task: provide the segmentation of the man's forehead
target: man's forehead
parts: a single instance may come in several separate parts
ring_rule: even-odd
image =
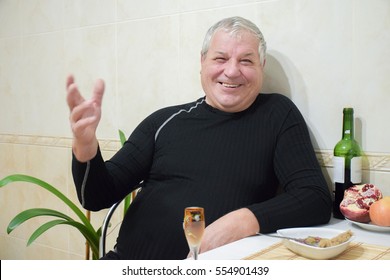
[[[258,47],[259,49],[259,42],[256,36],[251,33],[247,31],[242,31],[245,33],[240,33],[241,35],[234,34],[221,30],[214,34],[210,45],[209,52],[216,55],[220,54],[221,55],[225,55],[231,53],[232,51],[239,52],[241,56],[247,57],[254,56],[259,56]],[[233,40],[233,45],[232,42],[232,38]]]
[[[252,44],[257,48],[259,44],[259,41],[257,37],[252,33],[248,31],[244,30],[234,32],[230,32],[223,30],[218,30],[213,36],[211,39],[210,45],[213,45],[217,43],[222,43],[223,45],[223,42],[233,40],[246,45],[250,45]]]

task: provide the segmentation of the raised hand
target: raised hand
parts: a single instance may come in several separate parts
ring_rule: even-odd
[[[96,81],[91,99],[87,100],[81,95],[72,75],[67,77],[66,85],[67,93],[67,101],[70,111],[70,123],[74,138],[73,139],[73,151],[77,159],[82,162],[85,162],[93,158],[96,154],[98,146],[98,142],[96,136],[96,130],[101,117],[101,112],[102,100],[104,92],[104,82],[100,79]]]

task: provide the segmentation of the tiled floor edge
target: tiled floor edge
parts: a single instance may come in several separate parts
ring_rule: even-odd
[[[44,146],[68,148],[71,148],[72,138],[68,137],[39,136],[27,135],[0,134],[0,144],[11,144]],[[363,169],[373,171],[390,172],[390,153],[373,153],[367,152],[363,158]],[[316,150],[316,156],[321,166],[327,168],[333,168],[333,150]],[[100,147],[102,151],[115,151],[119,149],[120,145],[119,140],[99,139]]]

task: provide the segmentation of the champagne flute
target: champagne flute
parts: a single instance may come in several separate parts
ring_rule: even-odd
[[[187,207],[184,211],[184,216],[183,227],[187,242],[195,260],[197,260],[200,247],[205,227],[204,210],[202,207]]]

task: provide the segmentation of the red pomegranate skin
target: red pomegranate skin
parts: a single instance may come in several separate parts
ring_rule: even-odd
[[[351,187],[344,192],[344,198],[340,204],[340,210],[343,215],[347,218],[353,221],[359,222],[366,223],[370,222],[370,218],[369,211],[371,204],[383,197],[382,193],[379,188],[372,184],[364,184],[362,185],[356,185]]]

